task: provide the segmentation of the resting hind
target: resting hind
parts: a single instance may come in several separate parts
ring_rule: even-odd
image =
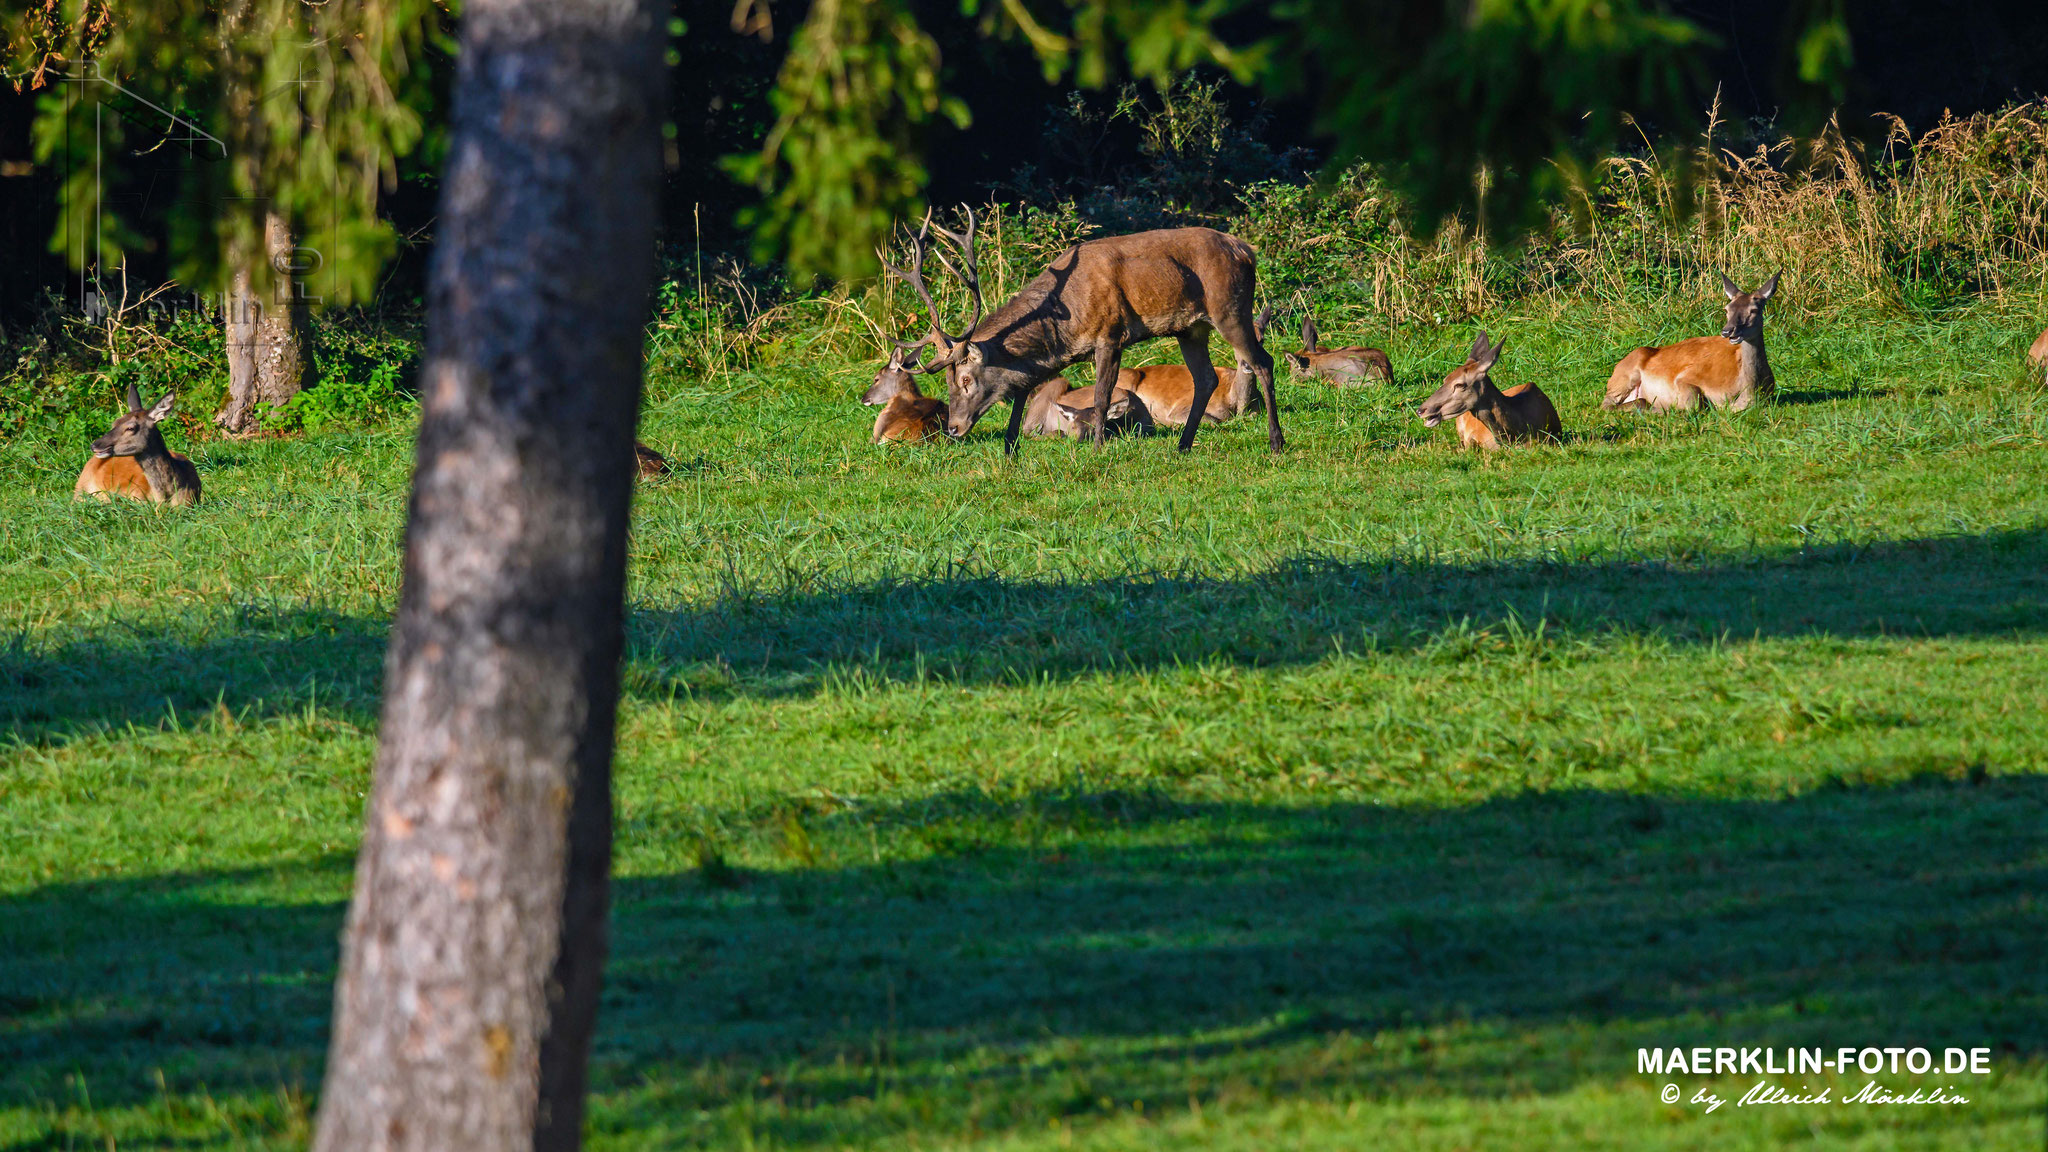
[[[1737,412],[1772,396],[1776,386],[1764,348],[1762,332],[1764,307],[1780,281],[1777,273],[1753,293],[1744,293],[1725,275],[1721,278],[1728,300],[1725,325],[1720,336],[1695,338],[1660,347],[1639,347],[1618,363],[1610,377],[1602,407],[1610,409],[1628,407],[1655,411],[1696,408],[1708,403]]]

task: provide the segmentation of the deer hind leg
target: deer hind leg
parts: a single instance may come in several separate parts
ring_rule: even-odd
[[[1092,434],[1094,444],[1098,447],[1106,445],[1108,413],[1120,375],[1122,345],[1120,338],[1113,338],[1098,349],[1095,359],[1095,398]]]
[[[1209,400],[1218,382],[1208,348],[1209,327],[1203,325],[1176,336],[1184,362],[1191,373],[1193,390],[1191,404],[1179,438],[1178,450],[1185,453],[1191,449],[1198,427],[1206,417]]]
[[[1241,308],[1229,311],[1215,318],[1216,329],[1235,352],[1241,370],[1250,370],[1260,384],[1267,417],[1270,450],[1276,454],[1284,449],[1285,441],[1278,416],[1273,360],[1256,337],[1250,315],[1250,294],[1247,290]]]
[[[1602,407],[1610,410],[1626,406],[1647,408],[1651,406],[1643,396],[1642,365],[1651,349],[1639,348],[1622,359],[1612,372],[1604,395]]]

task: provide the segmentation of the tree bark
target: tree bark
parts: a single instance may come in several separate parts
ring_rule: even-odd
[[[429,298],[429,338],[402,591],[387,661],[380,745],[337,985],[332,1042],[313,1148],[317,1151],[575,1149],[581,1138],[586,1065],[605,952],[611,825],[610,772],[622,637],[625,551],[661,151],[663,13],[658,0],[469,0],[464,8],[450,151]]]
[[[215,421],[229,433],[242,434],[260,430],[266,410],[279,408],[310,383],[310,361],[305,353],[309,328],[306,304],[292,275],[295,241],[285,220],[274,212],[265,212],[264,266],[256,267],[257,257],[237,259],[226,308],[226,350],[229,372],[228,400]]]

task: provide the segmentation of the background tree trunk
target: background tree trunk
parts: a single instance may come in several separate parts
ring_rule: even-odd
[[[240,434],[260,430],[267,408],[280,407],[310,383],[310,361],[306,354],[309,325],[306,306],[300,299],[291,272],[295,242],[285,221],[273,211],[265,214],[264,255],[236,260],[226,311],[226,349],[229,371],[228,400],[215,421],[229,433]]]
[[[389,652],[379,752],[336,991],[333,1036],[313,1148],[458,1150],[573,1149],[580,1142],[586,1063],[605,951],[611,824],[610,771],[621,646],[626,537],[661,154],[663,20],[657,0],[471,0],[464,7],[451,143],[429,300],[429,338],[402,593]]]

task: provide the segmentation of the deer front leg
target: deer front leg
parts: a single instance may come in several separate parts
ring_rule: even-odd
[[[1253,370],[1261,384],[1268,422],[1270,451],[1277,454],[1283,450],[1285,441],[1279,420],[1272,359],[1261,350],[1254,362]]]
[[[1217,378],[1208,348],[1206,329],[1198,333],[1194,332],[1182,333],[1177,338],[1184,363],[1190,371],[1193,388],[1191,404],[1180,436],[1178,451],[1185,453],[1191,449],[1198,427],[1206,417],[1209,400],[1217,384]]]
[[[1029,394],[1025,391],[1014,391],[1011,396],[1011,411],[1005,436],[1004,453],[1006,457],[1015,456]]]
[[[1099,448],[1107,443],[1107,415],[1120,374],[1121,342],[1117,339],[1112,339],[1098,349],[1095,359],[1095,401],[1092,433],[1094,442]]]

